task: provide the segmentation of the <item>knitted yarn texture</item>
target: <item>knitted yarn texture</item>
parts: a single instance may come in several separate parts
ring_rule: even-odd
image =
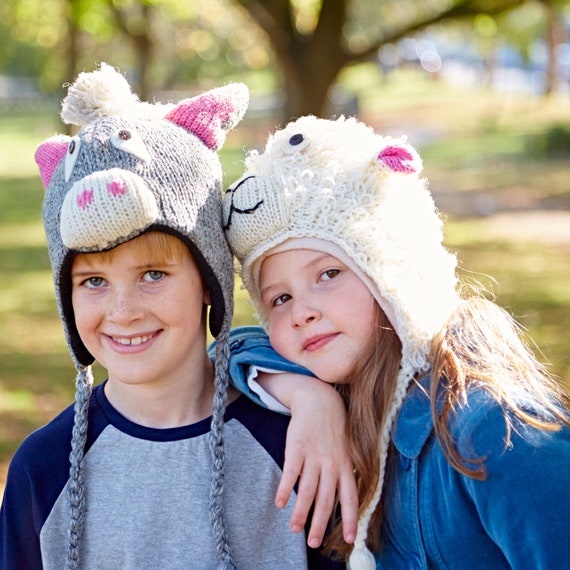
[[[222,502],[224,453],[223,444],[223,422],[228,382],[228,338],[233,310],[233,263],[222,228],[221,209],[222,168],[216,151],[224,144],[226,134],[242,119],[248,104],[249,94],[246,86],[240,83],[230,84],[175,104],[162,105],[140,102],[122,75],[110,66],[104,64],[96,71],[79,75],[62,104],[62,117],[65,122],[82,127],[74,137],[56,135],[40,145],[35,156],[46,192],[42,211],[55,284],[56,299],[71,354],[77,368],[75,422],[72,444],[69,495],[71,510],[68,568],[80,568],[79,547],[85,508],[85,491],[83,487],[83,454],[87,422],[87,407],[93,381],[90,366],[94,360],[78,335],[71,303],[71,265],[75,254],[107,250],[149,231],[157,230],[176,236],[188,246],[197,264],[211,299],[209,324],[212,335],[217,338],[218,357],[216,361],[214,406],[211,436],[213,460],[211,514],[219,554],[224,567],[233,567],[223,520]]]
[[[301,248],[325,251],[339,258],[353,270],[369,288],[390,321],[402,343],[401,366],[390,412],[384,421],[379,449],[381,471],[375,497],[362,513],[350,562],[352,570],[374,567],[374,560],[365,545],[370,519],[380,499],[384,477],[384,469],[392,426],[405,396],[408,385],[415,374],[427,370],[430,344],[459,302],[456,286],[456,258],[442,246],[442,224],[425,180],[421,178],[422,162],[416,150],[403,139],[381,136],[355,118],[328,120],[306,115],[270,136],[263,152],[252,151],[246,159],[246,172],[224,195],[224,223],[230,247],[240,262],[241,276],[262,324],[268,327],[260,297],[259,278],[261,264],[266,257],[278,251]]]

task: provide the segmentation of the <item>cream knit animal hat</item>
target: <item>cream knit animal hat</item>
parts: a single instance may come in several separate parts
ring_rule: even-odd
[[[76,328],[71,298],[71,266],[75,253],[105,251],[150,231],[160,231],[174,235],[186,244],[192,253],[211,298],[209,321],[210,331],[216,339],[215,390],[210,439],[213,462],[210,501],[210,515],[217,549],[223,568],[234,568],[223,518],[222,499],[224,459],[223,421],[228,383],[229,335],[233,310],[233,263],[222,228],[221,209],[222,168],[216,151],[224,144],[226,134],[242,119],[250,98],[246,86],[240,83],[227,85],[172,105],[156,105],[140,102],[122,75],[103,63],[98,71],[80,74],[63,102],[62,115],[64,122],[82,127],[75,137],[54,136],[40,145],[35,156],[46,192],[43,209],[44,222],[55,285],[57,303],[70,351],[77,369],[75,416],[70,458],[70,476],[67,493],[70,505],[70,525],[67,568],[80,568],[80,543],[86,506],[84,487],[84,449],[87,436],[88,408],[93,381],[91,369],[94,359],[83,343]]]
[[[271,135],[262,154],[252,151],[246,159],[246,172],[225,194],[223,205],[226,234],[232,250],[241,264],[241,275],[262,324],[267,325],[260,298],[259,275],[262,261],[272,253],[298,248],[324,251],[346,262],[367,285],[392,324],[402,344],[402,360],[390,413],[385,419],[379,444],[380,470],[378,486],[373,501],[362,511],[350,563],[351,570],[375,569],[374,558],[365,545],[370,519],[381,497],[387,453],[393,424],[414,374],[427,371],[430,344],[459,302],[456,286],[456,258],[442,246],[442,224],[424,179],[420,178],[422,163],[418,154],[405,140],[381,136],[355,118],[330,120],[307,116],[288,124],[284,129]]]

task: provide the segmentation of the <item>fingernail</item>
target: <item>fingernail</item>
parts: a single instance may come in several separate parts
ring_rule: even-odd
[[[300,533],[303,529],[301,526],[297,525],[292,525],[291,527],[291,531],[294,533]]]
[[[280,509],[284,508],[285,504],[286,503],[282,500],[278,500],[280,501],[276,501],[276,507]]]
[[[351,534],[350,534],[345,537],[345,541],[350,544],[352,544],[353,543],[355,539],[355,535]]]
[[[318,540],[319,539],[313,538],[309,540],[309,543],[308,543],[311,548],[318,548],[320,544],[320,541]]]

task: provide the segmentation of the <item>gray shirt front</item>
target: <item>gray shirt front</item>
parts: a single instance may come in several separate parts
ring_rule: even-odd
[[[94,392],[90,407],[90,433],[85,462],[87,510],[80,550],[81,570],[133,570],[182,569],[211,570],[218,567],[219,561],[215,549],[209,514],[211,459],[208,437],[210,418],[186,427],[160,430],[142,427],[125,419],[108,403],[100,386]],[[305,534],[292,534],[289,525],[294,499],[282,511],[274,506],[274,499],[280,478],[288,419],[264,409],[241,397],[227,408],[225,433],[226,461],[225,469],[224,510],[233,558],[240,570],[290,569],[301,570],[308,567]],[[73,413],[69,408],[50,424],[31,435],[15,456],[11,480],[7,485],[6,500],[11,501],[11,495],[26,493],[30,496],[30,512],[21,514],[38,527],[42,566],[46,570],[61,570],[65,565],[69,519],[66,493],[68,464],[54,463],[54,458],[65,456],[60,446],[68,446]],[[38,513],[44,513],[45,520],[38,520]],[[21,496],[14,498],[21,504]]]

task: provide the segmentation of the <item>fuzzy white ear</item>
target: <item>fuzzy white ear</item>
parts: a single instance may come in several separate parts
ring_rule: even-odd
[[[98,70],[87,73],[80,73],[75,82],[69,86],[67,95],[62,104],[61,118],[66,123],[81,127],[106,116],[118,115],[141,118],[162,118],[173,106],[139,102],[138,96],[133,93],[125,77],[113,67],[103,62]]]

